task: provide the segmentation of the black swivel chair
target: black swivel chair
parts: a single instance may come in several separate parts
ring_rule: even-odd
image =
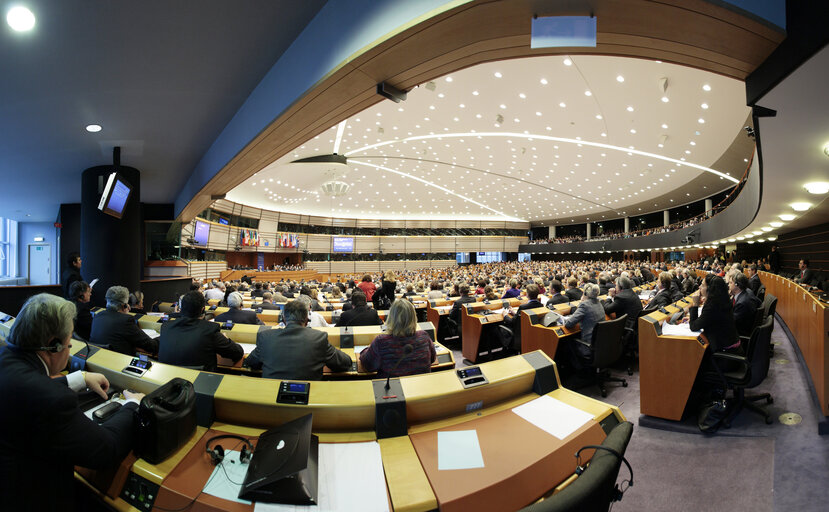
[[[588,466],[575,480],[558,493],[524,508],[519,512],[607,512],[612,502],[621,500],[621,491],[616,482],[622,462],[621,458],[608,451],[596,450]],[[632,434],[633,424],[629,422],[623,422],[614,427],[601,446],[613,450],[623,457]],[[629,483],[633,485],[632,468]],[[583,454],[590,453],[586,449]]]
[[[744,344],[748,342],[745,356],[724,352],[717,352],[713,354],[713,361],[717,367],[737,366],[734,370],[718,371],[707,375],[706,380],[717,383],[723,383],[729,388],[733,389],[734,397],[732,409],[723,421],[723,425],[728,428],[736,415],[744,408],[751,410],[763,416],[766,423],[770,425],[773,421],[769,412],[753,402],[765,400],[767,404],[773,403],[773,399],[769,393],[753,396],[745,396],[745,390],[753,388],[760,384],[767,376],[770,362],[769,351],[773,319],[768,317],[762,325],[755,329],[750,338],[740,337]]]
[[[635,361],[638,361],[638,328],[639,318],[643,317],[658,310],[655,306],[654,308],[646,309],[641,310],[630,326],[626,326],[624,331],[623,338],[624,355],[628,360],[628,364],[627,371],[629,376],[633,376],[633,365]]]
[[[607,396],[606,382],[620,382],[624,388],[628,386],[625,379],[611,376],[608,368],[619,360],[624,352],[623,337],[627,319],[627,315],[623,315],[617,319],[598,322],[594,328],[592,335],[590,366],[594,369],[594,374],[603,398]]]
[[[765,299],[764,298],[766,293],[766,289],[764,285],[760,284],[762,285],[758,288],[757,298],[758,297],[761,301]]]

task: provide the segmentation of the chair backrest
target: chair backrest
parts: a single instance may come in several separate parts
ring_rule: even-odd
[[[533,504],[521,510],[521,512],[546,512],[607,511],[616,494],[616,483],[622,461],[615,455],[604,450],[596,450],[587,468],[570,484],[560,492],[542,501]],[[614,450],[623,456],[632,434],[633,424],[629,422],[622,422],[615,427],[601,445]],[[587,455],[588,449],[581,453]]]
[[[768,317],[763,324],[755,329],[750,339],[746,354],[751,370],[751,377],[748,384],[744,387],[749,388],[757,386],[765,379],[768,373],[770,362],[770,354],[769,350],[773,325],[773,317]]]
[[[615,363],[621,356],[624,350],[622,339],[627,319],[627,315],[623,315],[617,319],[598,322],[594,328],[592,335],[593,367],[600,368],[605,368]]]
[[[768,294],[764,297],[763,304],[764,314],[764,318],[773,317],[776,309],[777,299],[774,295]]]
[[[765,300],[764,299],[766,293],[766,289],[764,285],[761,285],[758,289],[757,297],[761,300]]]

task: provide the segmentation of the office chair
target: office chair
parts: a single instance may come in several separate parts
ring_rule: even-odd
[[[764,285],[761,285],[758,289],[757,297],[762,301],[764,298],[766,293],[766,289]]]
[[[746,408],[763,416],[767,425],[773,422],[770,412],[753,403],[764,399],[768,405],[773,403],[773,399],[769,393],[753,396],[745,396],[745,390],[753,388],[760,384],[767,377],[770,363],[769,351],[773,319],[768,317],[762,325],[755,329],[750,338],[742,337],[742,341],[747,343],[746,356],[724,352],[715,352],[712,357],[717,372],[705,375],[708,382],[723,383],[729,388],[733,389],[734,397],[732,409],[723,421],[724,427],[729,428],[732,420],[742,409]],[[722,371],[718,368],[736,364],[737,369]]]
[[[597,323],[593,330],[590,350],[592,358],[589,365],[595,370],[594,375],[603,398],[607,396],[606,382],[620,382],[624,388],[628,386],[625,379],[611,376],[608,368],[620,359],[624,350],[622,338],[625,330],[627,315],[623,315],[618,318]]]
[[[521,509],[522,512],[606,512],[613,501],[621,500],[625,485],[616,483],[623,459],[608,451],[596,450],[589,464],[575,480],[558,493]],[[623,422],[614,427],[601,445],[615,451],[623,457],[632,434],[633,424],[629,422]],[[628,484],[633,485],[632,471]]]
[[[631,326],[626,326],[623,335],[623,345],[624,351],[623,355],[629,360],[627,371],[629,376],[633,376],[633,363],[638,360],[638,322],[639,318],[646,316],[651,313],[658,310],[658,308],[642,309],[630,325]]]

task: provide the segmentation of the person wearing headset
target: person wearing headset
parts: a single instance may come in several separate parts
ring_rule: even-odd
[[[134,414],[144,394],[124,391],[127,403],[101,426],[86,417],[79,407],[75,392],[89,388],[105,399],[109,383],[102,374],[76,371],[64,377],[59,375],[69,360],[75,308],[72,303],[54,295],[43,293],[27,299],[8,335],[8,345],[0,351],[0,450],[0,492],[3,510],[71,510],[73,506],[73,469],[76,465],[93,469],[109,467],[121,461],[131,450],[134,434]]]

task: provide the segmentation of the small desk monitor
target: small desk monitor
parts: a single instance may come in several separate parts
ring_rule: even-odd
[[[99,202],[98,209],[116,218],[121,219],[125,208],[132,191],[132,186],[121,176],[114,172],[109,175],[109,176],[101,198]]]

